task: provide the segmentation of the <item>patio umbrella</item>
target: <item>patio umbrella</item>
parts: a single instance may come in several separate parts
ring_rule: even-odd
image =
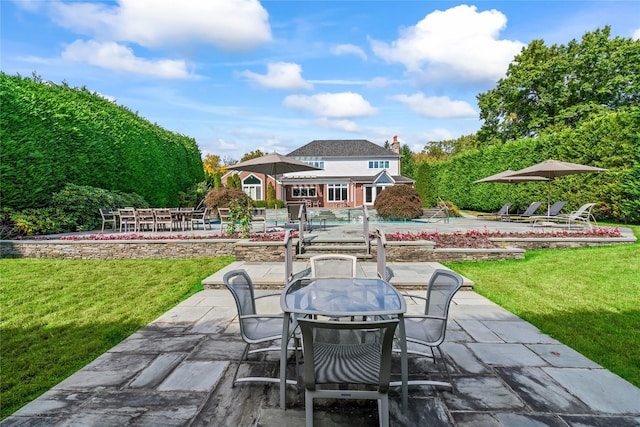
[[[545,177],[549,179],[548,184],[548,215],[551,204],[551,182],[554,178],[567,175],[587,173],[607,171],[607,169],[572,163],[550,159],[515,172],[510,176],[514,177],[535,176]]]
[[[274,152],[273,153],[252,159],[229,166],[231,170],[248,171],[269,175],[276,179],[278,174],[306,171],[321,170],[321,169],[287,156],[282,155]],[[276,227],[277,225],[277,210],[276,212]]]
[[[505,170],[505,171],[474,181],[474,183],[515,183],[519,182],[542,181],[548,181],[549,179],[544,177],[538,176],[511,176],[516,171],[510,170]],[[509,187],[507,187],[507,192],[506,201],[509,202]]]

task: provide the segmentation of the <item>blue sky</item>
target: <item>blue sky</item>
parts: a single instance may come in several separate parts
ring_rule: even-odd
[[[547,45],[562,44],[610,24],[613,36],[640,38],[640,1],[369,1],[133,0],[86,2],[79,1],[1,0],[1,70],[8,74],[30,76],[34,71],[45,80],[90,89],[166,129],[195,138],[203,154],[212,153],[236,160],[251,150],[287,153],[315,139],[367,139],[381,145],[395,136],[417,153],[430,141],[449,139],[476,132],[480,127],[476,95],[493,88],[515,55],[534,39],[543,39]]]

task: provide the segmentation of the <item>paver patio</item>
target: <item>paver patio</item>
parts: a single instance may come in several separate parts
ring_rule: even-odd
[[[278,386],[254,384],[231,387],[232,368],[244,346],[239,336],[234,302],[228,290],[204,290],[191,297],[3,421],[2,426],[112,426],[133,425],[156,426],[298,426],[304,424],[303,388],[287,387],[288,409],[279,409]],[[454,297],[445,350],[452,360],[456,393],[444,392],[425,387],[411,387],[408,412],[402,412],[399,390],[392,390],[390,397],[391,425],[470,426],[640,426],[640,389],[604,369],[473,291],[461,291]],[[316,426],[378,425],[375,402],[320,402],[315,405]],[[272,359],[253,365],[254,369],[277,375],[275,354]],[[425,360],[411,360],[410,374],[429,371],[434,368]],[[279,311],[277,301],[261,309]],[[421,307],[410,303],[409,311],[417,311]],[[289,363],[292,378],[295,364]]]

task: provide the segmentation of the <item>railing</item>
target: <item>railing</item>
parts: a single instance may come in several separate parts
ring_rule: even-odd
[[[387,243],[385,235],[377,228],[375,232],[376,240],[376,268],[378,277],[384,280],[389,281],[393,276],[391,269],[386,267],[386,245]]]
[[[363,235],[368,256],[371,252],[370,246],[369,227],[369,222],[370,218],[368,210],[366,206],[367,205],[363,205]]]
[[[307,217],[306,204],[301,204],[299,208],[298,214],[299,226],[299,234],[298,253],[302,255],[304,248],[304,230],[306,223],[308,219]]]
[[[292,240],[291,230],[285,230],[284,240],[285,254],[284,253],[285,263],[285,279],[284,281],[285,285],[289,283],[290,280],[293,275],[293,263],[292,244],[293,238]]]

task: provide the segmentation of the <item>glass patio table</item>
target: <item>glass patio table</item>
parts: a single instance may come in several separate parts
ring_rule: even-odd
[[[402,400],[403,408],[407,408],[408,396],[407,382],[408,376],[408,369],[404,322],[402,317],[406,311],[406,303],[401,293],[389,283],[379,278],[304,278],[292,281],[282,293],[280,303],[284,316],[280,363],[280,405],[282,409],[286,409],[286,383],[287,349],[290,336],[290,326],[295,327],[295,322],[290,322],[297,316],[319,316],[336,318],[343,317],[364,317],[368,318],[378,316],[398,317],[399,321],[397,332],[401,349]]]

